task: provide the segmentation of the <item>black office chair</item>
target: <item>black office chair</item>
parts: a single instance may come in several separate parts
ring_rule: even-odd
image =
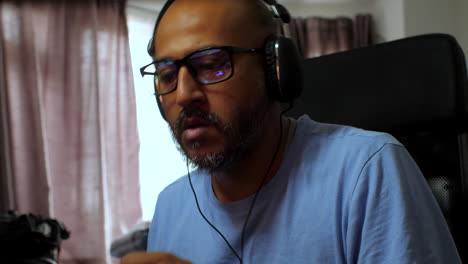
[[[467,193],[468,179],[468,87],[466,64],[462,50],[453,37],[445,34],[429,34],[390,42],[306,60],[304,64],[304,83],[302,96],[295,103],[289,115],[297,117],[305,113],[317,121],[350,125],[366,129],[387,132],[399,139],[407,148],[422,170],[442,210],[453,236],[463,262],[468,262],[468,219],[467,215],[468,205]]]

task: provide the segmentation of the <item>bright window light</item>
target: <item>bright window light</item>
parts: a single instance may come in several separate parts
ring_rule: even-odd
[[[185,162],[176,148],[174,144],[167,124],[160,115],[154,94],[153,79],[151,76],[147,76],[143,79],[140,74],[139,68],[151,62],[151,58],[146,51],[147,45],[152,33],[157,14],[153,11],[149,11],[142,9],[129,7],[127,10],[127,19],[129,36],[131,59],[136,93],[137,115],[138,127],[140,142],[139,164],[140,194],[142,205],[143,220],[151,220],[158,195],[166,186],[187,173]]]

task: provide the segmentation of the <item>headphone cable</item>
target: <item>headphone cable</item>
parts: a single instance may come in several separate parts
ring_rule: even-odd
[[[200,214],[207,223],[218,233],[229,247],[231,251],[232,251],[239,261],[242,264],[242,259],[225,237],[220,230],[217,229],[207,218],[203,213],[200,207],[198,199],[194,188],[192,183],[190,171],[189,173],[189,162],[187,158],[187,169],[190,186],[193,193],[198,210]]]
[[[245,237],[245,232],[247,224],[252,212],[257,198],[271,170],[273,164],[276,159],[277,155],[279,151],[282,140],[283,135],[282,114],[281,112],[280,117],[280,134],[276,148],[272,159],[269,164],[268,168],[256,192],[253,199],[244,223],[241,235],[241,254],[243,258],[244,241]]]
[[[282,121],[283,111],[280,115],[280,134],[276,148],[272,159],[269,164],[267,171],[264,176],[254,196],[247,215],[245,220],[243,226],[241,234],[241,253],[242,257],[241,257],[227,239],[218,228],[215,227],[207,218],[203,213],[200,207],[198,199],[191,179],[191,175],[189,169],[189,162],[188,158],[186,164],[190,186],[199,212],[203,219],[219,234],[239,261],[240,264],[244,263],[243,262],[243,252],[244,246],[245,232],[247,224],[252,212],[256,201],[262,187],[265,182],[279,151],[282,140],[283,134],[283,130]]]

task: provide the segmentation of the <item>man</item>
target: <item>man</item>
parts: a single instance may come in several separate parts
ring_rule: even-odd
[[[275,22],[261,1],[245,0],[177,0],[168,7],[155,30],[156,91],[162,113],[167,121],[182,152],[198,169],[170,185],[160,194],[150,232],[147,253],[131,254],[123,258],[122,263],[383,263],[460,263],[457,252],[442,215],[421,173],[402,145],[389,135],[341,126],[317,123],[305,116],[297,120],[282,116],[278,102],[270,96],[266,85],[263,48],[267,38],[275,33]]]

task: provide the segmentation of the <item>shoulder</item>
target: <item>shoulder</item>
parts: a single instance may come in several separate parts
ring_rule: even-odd
[[[298,124],[295,139],[294,152],[304,156],[303,158],[307,160],[316,159],[321,160],[325,164],[334,163],[348,168],[352,167],[356,169],[361,168],[374,156],[379,154],[382,150],[387,148],[404,150],[404,146],[396,139],[391,135],[387,133],[372,131],[361,129],[355,127],[333,124],[322,123],[311,120],[308,116],[304,116],[298,119]]]
[[[190,180],[196,189],[200,188],[204,181],[208,177],[204,177],[206,173],[197,169],[190,172],[190,179],[188,174],[184,175],[167,186],[160,192],[158,199],[158,203],[166,201],[170,201],[172,206],[178,201],[185,202],[187,197],[192,195],[191,191]]]
[[[179,178],[167,186],[161,191],[160,196],[170,196],[176,193],[180,193],[179,192],[187,187],[189,183],[188,176],[188,174],[185,175]]]
[[[191,219],[196,213],[195,209],[196,207],[193,196],[188,175],[184,175],[169,185],[160,192],[158,197],[154,214],[150,229],[148,243],[148,250],[161,250],[166,248],[169,236],[178,230],[184,230],[185,221],[176,221],[174,220],[187,219]],[[197,189],[199,189],[203,179],[208,177],[199,177],[201,176],[197,169],[194,171],[190,172],[193,185]]]
[[[340,143],[357,144],[371,144],[380,146],[386,144],[392,144],[402,146],[400,142],[388,133],[379,132],[366,130],[350,126],[336,124],[322,123],[312,120],[307,116],[305,115],[298,119],[298,133],[300,133],[306,137],[313,138],[316,140],[323,140],[329,143],[332,141],[339,141]]]

